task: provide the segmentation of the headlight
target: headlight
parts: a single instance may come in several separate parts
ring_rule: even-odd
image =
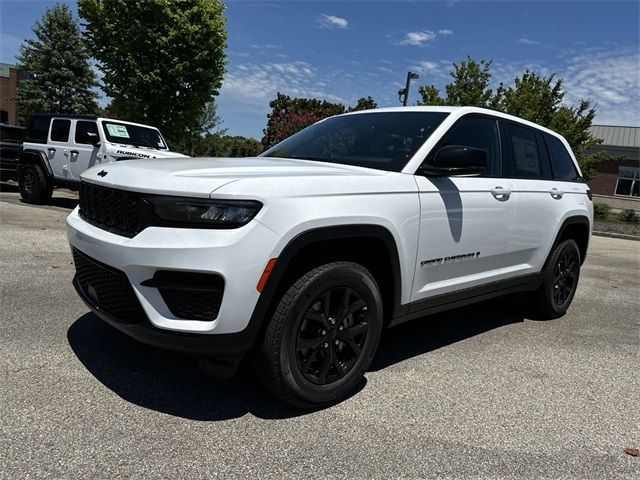
[[[237,228],[246,224],[258,213],[262,206],[260,202],[248,200],[212,200],[175,197],[149,196],[148,200],[151,204],[156,221],[152,223],[162,226],[213,228]]]

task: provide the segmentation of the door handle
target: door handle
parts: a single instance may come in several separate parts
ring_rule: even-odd
[[[497,186],[493,188],[492,187],[491,192],[494,197],[506,197],[510,196],[511,192],[510,188],[506,188],[499,186]]]
[[[70,152],[71,160],[74,161],[76,160],[79,154],[79,151],[75,150],[71,150]]]
[[[565,192],[559,189],[554,187],[549,192],[553,198],[562,198]]]
[[[50,156],[54,154],[55,154],[56,149],[55,148],[49,147],[47,150]]]

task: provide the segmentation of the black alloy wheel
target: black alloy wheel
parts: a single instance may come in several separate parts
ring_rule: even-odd
[[[565,308],[565,304],[572,298],[576,288],[579,271],[579,258],[577,252],[571,249],[568,249],[563,251],[556,262],[554,269],[553,284],[553,293],[552,297],[555,304],[556,308],[561,309]]]
[[[261,384],[283,401],[297,408],[316,408],[332,404],[348,397],[363,383],[364,374],[371,364],[377,350],[383,327],[383,302],[376,280],[366,268],[354,262],[337,261],[315,267],[299,277],[279,299],[268,325],[254,363],[255,371]]]
[[[577,243],[572,239],[567,239],[553,248],[541,272],[542,281],[540,288],[531,295],[531,307],[540,319],[547,319],[558,318],[565,314],[571,303],[576,292],[578,284],[581,264],[581,255]]]
[[[350,287],[335,287],[317,296],[310,307],[305,313],[299,329],[296,344],[297,364],[305,379],[317,385],[326,385],[342,378],[351,370],[361,356],[368,329],[368,308],[362,296]]]

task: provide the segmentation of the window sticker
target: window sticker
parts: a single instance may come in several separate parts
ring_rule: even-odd
[[[106,125],[109,135],[117,137],[126,138],[130,138],[127,129],[124,125],[116,125],[107,123]]]

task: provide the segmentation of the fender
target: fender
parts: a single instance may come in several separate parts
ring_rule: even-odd
[[[281,281],[290,262],[298,252],[310,244],[322,241],[359,237],[371,237],[381,240],[384,244],[389,255],[393,285],[393,304],[391,316],[398,315],[403,308],[400,303],[401,293],[401,283],[400,262],[396,243],[392,233],[383,226],[368,224],[358,224],[354,225],[344,225],[315,228],[299,234],[290,241],[281,252],[255,307],[247,330],[257,328],[255,332],[256,337],[264,322]]]
[[[34,149],[25,149],[20,151],[18,156],[19,162],[19,166],[28,163],[37,163],[42,167],[45,174],[49,178],[53,177],[53,172],[48,159],[45,154],[45,153],[40,150]]]
[[[588,244],[590,239],[591,233],[591,223],[588,217],[583,215],[575,215],[569,217],[565,219],[558,230],[553,244],[548,251],[547,258],[555,248],[559,244],[562,237],[567,228],[573,225],[582,225],[586,227],[588,232],[587,241],[586,245],[584,247],[584,255],[581,251],[581,264],[583,264],[586,258],[586,253],[588,249]]]

